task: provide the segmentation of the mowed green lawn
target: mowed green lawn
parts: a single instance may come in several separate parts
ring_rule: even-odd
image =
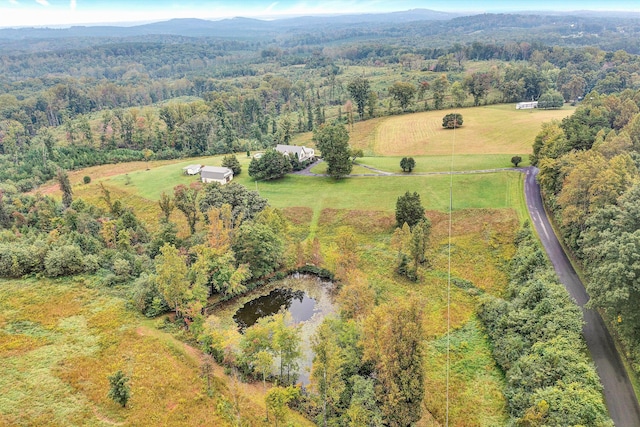
[[[476,155],[463,154],[453,156],[449,155],[435,156],[413,156],[416,163],[412,173],[446,172],[451,170],[456,171],[485,170],[490,169],[508,168],[513,167],[511,159],[514,155],[506,154],[498,154]],[[387,157],[365,157],[357,159],[357,163],[363,165],[370,166],[385,172],[402,173],[400,162],[404,156],[391,156]],[[529,154],[518,154],[522,159],[520,166],[529,166]]]
[[[289,175],[279,180],[254,182],[244,170],[234,181],[243,184],[252,190],[256,190],[274,206],[279,208],[290,207],[309,207],[317,211],[325,208],[363,210],[393,211],[398,197],[407,191],[419,193],[425,208],[434,210],[447,211],[449,207],[449,184],[453,182],[453,209],[482,208],[515,208],[521,216],[525,214],[522,198],[522,174],[515,172],[455,175],[439,175],[420,176],[416,175],[392,176],[355,177],[336,180],[325,177],[312,177]],[[162,192],[172,195],[173,187],[182,183],[186,184],[197,181],[197,177],[187,177],[182,174],[183,162],[151,169],[147,171],[143,170],[110,178],[106,182],[121,189],[154,201],[158,200]],[[213,158],[208,164],[219,164],[220,158]]]

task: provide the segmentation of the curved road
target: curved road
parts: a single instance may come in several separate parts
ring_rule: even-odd
[[[583,307],[588,302],[589,297],[581,281],[566,255],[555,234],[544,209],[538,184],[536,178],[538,172],[537,168],[530,167],[525,169],[525,195],[528,209],[535,227],[545,249],[562,283],[573,298],[582,309],[584,318],[583,334],[595,365],[602,384],[604,388],[605,401],[612,419],[617,427],[640,427],[640,408],[627,374],[613,341],[600,315],[597,311]]]

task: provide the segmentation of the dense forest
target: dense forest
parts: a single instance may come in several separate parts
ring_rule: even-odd
[[[413,112],[537,100],[541,108],[558,108],[565,102],[578,106],[573,115],[560,122],[545,123],[534,143],[531,163],[540,168],[540,185],[568,245],[585,267],[593,306],[604,310],[624,340],[636,372],[640,371],[637,259],[640,246],[638,214],[640,150],[640,25],[637,20],[612,17],[523,15],[425,16],[424,20],[382,22],[310,19],[304,22],[178,21],[130,29],[117,36],[105,28],[0,30],[0,250],[0,278],[96,276],[103,287],[117,290],[133,308],[149,318],[170,312],[189,332],[188,340],[244,380],[277,381],[282,387],[295,384],[300,353],[298,332],[281,315],[255,325],[240,337],[234,325],[221,324],[203,314],[210,300],[223,301],[299,271],[339,280],[338,313],[323,322],[312,345],[317,358],[310,373],[313,386],[302,396],[294,388],[274,387],[268,396],[275,402],[286,402],[320,425],[410,425],[421,418],[424,395],[424,316],[419,297],[399,298],[392,305],[376,306],[376,293],[357,265],[354,233],[340,228],[332,242],[333,264],[325,270],[319,238],[303,241],[294,237],[295,220],[241,184],[176,186],[172,194],[163,194],[157,205],[162,214],[157,226],[149,227],[105,185],[99,185],[100,207],[74,197],[67,171],[95,165],[228,154],[225,160],[242,172],[234,154],[290,143],[295,134],[313,132],[316,137],[331,124],[344,134],[354,122]],[[506,393],[508,414],[517,425],[573,424],[609,425],[597,377],[580,343],[581,317],[554,279],[530,231],[522,230],[516,238],[517,253],[508,266],[510,282],[503,298],[483,296],[479,315],[493,344],[493,354],[508,383]],[[427,248],[431,224],[426,221],[405,226],[401,220],[391,242],[399,248],[399,273],[414,281]],[[61,187],[62,200],[34,191],[53,179]],[[546,377],[538,375],[541,364],[562,359]],[[268,372],[276,356],[280,362],[279,375]],[[189,229],[179,231],[176,215]],[[540,402],[553,402],[551,412]]]

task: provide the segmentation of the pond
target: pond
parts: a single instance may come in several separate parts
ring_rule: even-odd
[[[235,313],[233,317],[241,333],[247,328],[252,326],[261,318],[276,314],[281,310],[285,310],[291,315],[292,323],[300,327],[302,339],[301,347],[302,355],[299,372],[298,382],[308,386],[313,356],[311,348],[311,338],[326,315],[333,313],[335,309],[331,295],[333,284],[311,276],[292,276],[275,284],[267,294],[257,295],[243,304]]]
[[[233,318],[242,332],[253,325],[261,318],[276,314],[282,309],[288,311],[291,315],[292,320],[296,324],[309,320],[313,316],[316,306],[316,300],[308,295],[305,291],[282,288],[276,288],[267,295],[261,296],[246,303],[238,309]]]

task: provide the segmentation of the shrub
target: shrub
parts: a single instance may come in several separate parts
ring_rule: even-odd
[[[46,275],[50,277],[67,276],[76,274],[82,272],[84,268],[84,262],[83,255],[79,247],[75,245],[66,245],[51,249],[47,254],[44,260],[45,270]]]
[[[89,176],[84,176],[83,179],[83,183],[85,184],[89,184],[91,181],[91,177]]]
[[[443,117],[442,126],[448,129],[453,129],[462,126],[463,122],[463,118],[461,114],[457,113],[450,113]]]

